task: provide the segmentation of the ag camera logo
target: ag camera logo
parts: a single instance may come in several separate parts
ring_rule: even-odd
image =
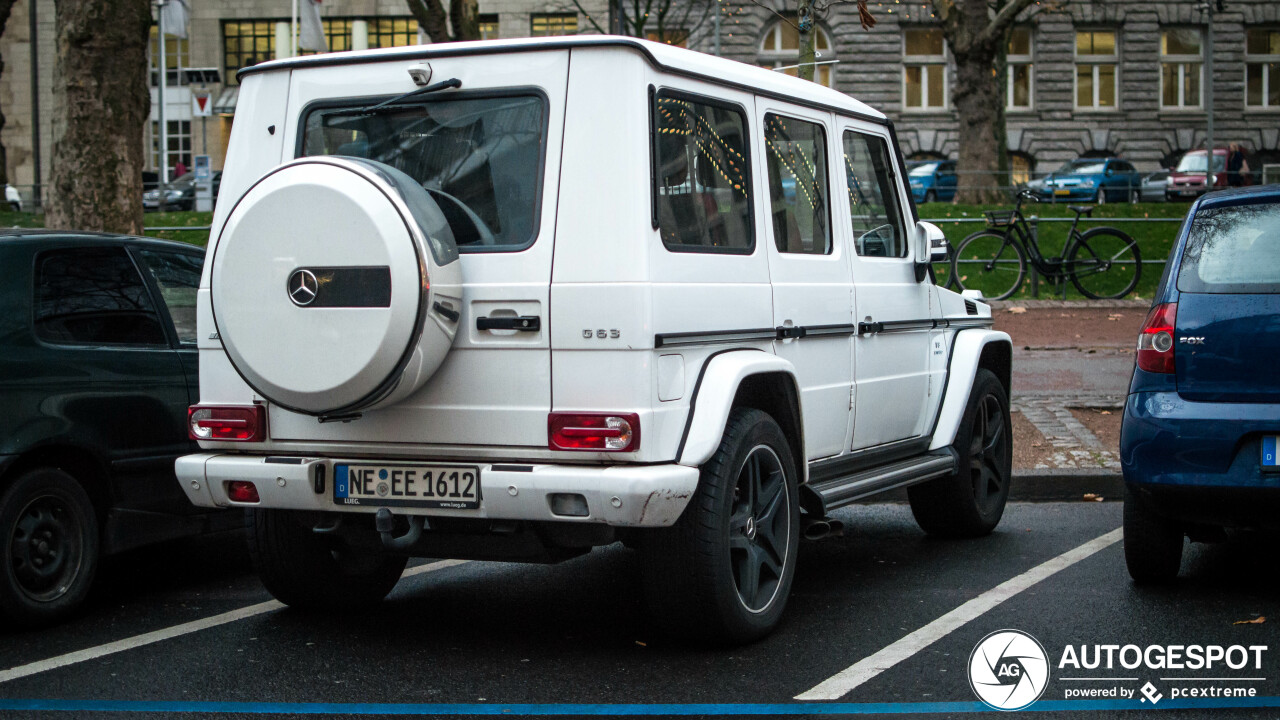
[[[1048,656],[1042,645],[1032,636],[1017,630],[1000,630],[987,635],[975,647],[969,659],[968,676],[972,690],[986,705],[998,710],[1018,710],[1029,706],[1041,697],[1047,685],[1049,674]]]

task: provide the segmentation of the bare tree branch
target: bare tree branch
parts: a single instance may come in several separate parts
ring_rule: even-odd
[[[1000,39],[1016,21],[1020,13],[1032,4],[1036,0],[1009,0],[1009,2],[997,12],[995,16],[983,31],[975,38],[975,42],[985,44]]]

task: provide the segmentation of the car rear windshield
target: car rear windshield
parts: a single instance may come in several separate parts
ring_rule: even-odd
[[[1178,277],[1178,289],[1183,292],[1200,293],[1271,294],[1280,293],[1280,203],[1255,204],[1208,208],[1197,213],[1191,225]]]
[[[546,124],[546,102],[541,96],[519,94],[494,97],[432,98],[369,112],[359,109],[378,101],[369,99],[355,107],[322,107],[311,110],[305,117],[301,156],[339,155],[370,159],[395,167],[423,185],[448,219],[461,252],[520,250],[534,242],[538,224]]]

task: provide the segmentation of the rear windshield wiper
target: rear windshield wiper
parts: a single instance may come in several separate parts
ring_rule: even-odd
[[[378,104],[348,111],[352,114],[372,114],[410,98],[450,88],[459,88],[462,84],[459,78],[453,78],[429,85],[389,99]]]

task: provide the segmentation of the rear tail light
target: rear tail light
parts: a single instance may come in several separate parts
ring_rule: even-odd
[[[259,494],[253,482],[249,481],[228,481],[226,487],[228,499],[233,502],[244,503],[256,503],[260,502]]]
[[[207,440],[249,442],[263,442],[266,438],[266,418],[265,407],[261,405],[217,406],[197,405],[189,407],[189,436],[195,440]]]
[[[1168,374],[1175,372],[1174,355],[1174,336],[1177,307],[1176,303],[1164,303],[1155,306],[1149,313],[1141,329],[1137,346],[1137,366],[1147,372]]]
[[[638,450],[640,445],[640,425],[638,414],[576,413],[551,413],[549,417],[549,448],[555,450],[572,450],[626,452]]]

